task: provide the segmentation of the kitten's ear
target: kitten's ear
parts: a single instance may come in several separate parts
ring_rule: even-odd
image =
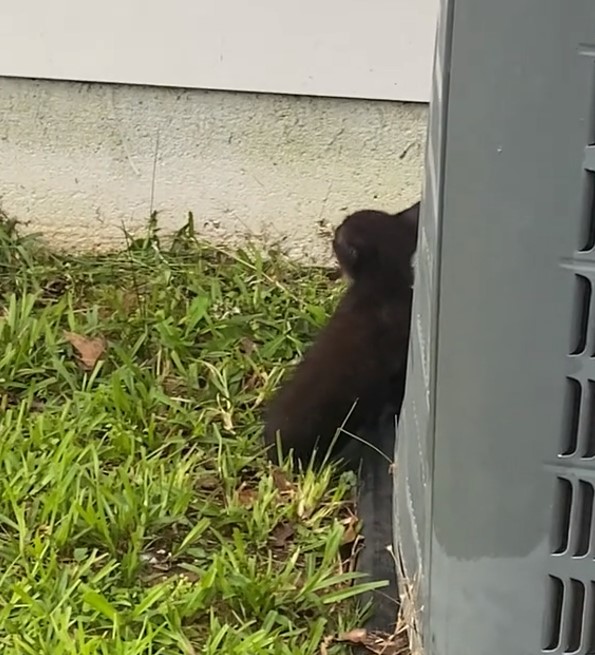
[[[415,252],[417,244],[420,208],[420,202],[414,203],[414,205],[397,215],[399,219],[403,221],[406,225],[407,231],[406,240],[409,245],[411,252]]]
[[[413,205],[409,208],[405,210],[399,215],[399,219],[407,222],[411,227],[417,234],[417,230],[419,221],[420,207],[421,203],[418,201]]]

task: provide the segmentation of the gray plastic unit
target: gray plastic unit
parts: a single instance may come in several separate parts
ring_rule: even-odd
[[[395,477],[395,541],[409,583],[402,588],[403,604],[418,616],[420,638],[427,655],[534,655],[540,653],[595,655],[595,4],[594,0],[443,0],[439,20],[415,290],[407,391],[399,431]]]

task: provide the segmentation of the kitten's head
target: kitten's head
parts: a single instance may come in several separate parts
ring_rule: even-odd
[[[361,210],[350,215],[336,228],[333,240],[333,249],[343,273],[350,281],[357,281],[366,277],[399,275],[412,280],[412,264],[416,248],[419,212],[419,202],[408,209],[395,215],[375,210]]]

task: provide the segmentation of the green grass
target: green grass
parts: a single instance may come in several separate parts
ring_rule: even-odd
[[[328,470],[316,474],[273,471],[264,459],[260,439],[262,406],[289,362],[298,358],[331,311],[341,287],[322,270],[304,270],[274,254],[264,259],[251,249],[227,254],[196,242],[190,223],[167,247],[160,244],[154,223],[143,240],[131,241],[125,253],[72,257],[48,253],[35,238],[22,237],[6,219],[0,226],[0,651],[3,655],[278,654],[316,654],[325,635],[358,626],[345,545],[346,532],[353,531],[350,510],[353,482]],[[85,367],[79,357],[92,343],[106,343],[104,352]],[[79,351],[72,333],[84,339]]]

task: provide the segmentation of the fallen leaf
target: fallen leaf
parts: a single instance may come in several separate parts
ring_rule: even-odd
[[[367,631],[364,629],[356,629],[349,632],[343,633],[336,636],[332,635],[329,635],[324,638],[320,646],[320,655],[328,655],[328,650],[331,645],[338,642],[344,643],[348,643],[352,645],[365,645],[365,641],[367,637]]]
[[[244,336],[240,341],[240,351],[246,354],[251,354],[256,348],[256,344],[250,339]]]
[[[124,310],[131,313],[132,311],[136,310],[139,304],[139,296],[137,291],[132,292],[128,292],[124,293],[122,300],[122,306]]]
[[[294,535],[294,530],[290,523],[280,523],[273,529],[272,533],[273,547],[278,548],[283,548],[286,544]]]
[[[197,572],[188,570],[183,570],[180,575],[189,582],[194,583],[200,580],[200,576]]]
[[[248,487],[243,483],[237,491],[238,499],[241,505],[246,506],[251,506],[257,498],[257,493],[252,489]]]
[[[364,644],[368,636],[367,630],[363,629],[354,629],[339,635],[338,634],[337,641],[350,643],[353,644]]]
[[[221,410],[221,416],[224,429],[230,432],[234,432],[234,425],[232,415],[230,411]]]
[[[251,372],[253,373],[248,374],[244,381],[243,386],[244,390],[248,391],[252,391],[259,387],[261,383],[260,380],[260,376],[255,372]]]
[[[282,470],[278,468],[274,468],[272,472],[273,481],[277,489],[282,492],[286,491],[290,491],[294,490],[294,486],[287,478],[285,474]]]
[[[169,376],[164,378],[162,385],[164,391],[168,396],[173,397],[183,394],[185,387],[184,383],[178,379],[172,376]]]
[[[214,490],[218,488],[220,484],[218,479],[214,476],[206,476],[199,479],[197,485],[201,489],[209,491]]]
[[[365,629],[355,629],[340,634],[333,638],[326,638],[321,645],[321,654],[326,655],[329,645],[334,642],[347,643],[353,646],[362,647],[355,650],[360,654],[364,648],[366,652],[376,655],[405,655],[410,652],[409,650],[406,630],[399,630],[396,634],[392,635],[380,633],[369,632]]]
[[[320,645],[320,655],[328,655],[328,649],[330,645],[334,642],[334,637],[332,636],[326,636],[323,640]]]
[[[342,544],[344,545],[354,543],[358,536],[358,521],[357,516],[351,515],[343,521],[345,528],[342,538]]]
[[[44,295],[48,296],[57,297],[63,294],[66,289],[68,285],[68,280],[63,278],[56,278],[47,282],[43,288]]]
[[[88,371],[93,369],[105,351],[107,345],[105,339],[102,337],[91,338],[80,335],[76,333],[65,331],[64,338],[72,345],[76,352],[81,368]]]

